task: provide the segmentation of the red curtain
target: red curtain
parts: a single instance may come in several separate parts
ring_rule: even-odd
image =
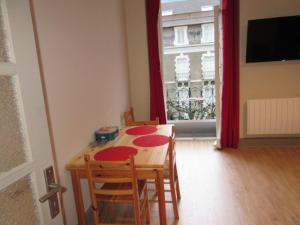
[[[147,25],[148,47],[149,62],[150,82],[150,119],[153,120],[159,117],[161,125],[166,123],[165,105],[164,102],[163,86],[160,69],[159,49],[158,30],[158,20],[159,16],[160,0],[146,0],[146,9]]]
[[[221,125],[221,148],[237,148],[239,144],[239,0],[222,0],[222,15],[223,37],[223,79],[222,102]]]

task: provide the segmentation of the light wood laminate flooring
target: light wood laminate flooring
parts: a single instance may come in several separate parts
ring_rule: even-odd
[[[300,225],[300,145],[278,146],[246,147],[237,150],[231,149],[220,151],[213,149],[213,141],[186,141],[178,140],[176,143],[178,170],[181,188],[181,193],[182,197],[179,206],[179,214],[180,218],[177,222],[174,218],[171,204],[167,204],[167,216],[169,225]],[[151,225],[159,225],[158,208],[156,203],[151,203]],[[166,197],[170,199],[168,193]]]

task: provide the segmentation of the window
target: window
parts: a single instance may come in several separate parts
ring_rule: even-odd
[[[189,57],[186,55],[181,54],[175,58],[175,65],[176,79],[178,82],[187,81],[189,80],[190,70],[190,66]]]
[[[183,105],[187,103],[189,98],[189,89],[187,88],[181,88],[179,89],[178,90],[178,100],[180,105]]]
[[[214,42],[214,23],[208,23],[200,25],[202,26],[202,32],[201,43],[205,43]]]
[[[203,53],[201,62],[202,66],[202,70],[203,78],[205,80],[214,80],[215,76],[215,60],[214,53],[208,52],[204,54]]]
[[[211,104],[215,104],[215,84],[212,80],[211,82],[205,82],[204,86],[202,91],[204,100],[204,106],[210,105]]]
[[[173,15],[173,11],[171,10],[164,10],[166,11],[162,11],[162,16],[168,16]]]
[[[188,44],[187,27],[188,26],[182,26],[180,27],[174,27],[175,37],[174,44],[175,46],[186,45]]]
[[[189,87],[188,82],[178,82],[177,84],[178,88],[185,87]]]
[[[215,71],[215,47],[214,42],[216,38],[215,31],[218,36],[219,29],[215,28],[214,4],[210,1],[193,0],[160,0],[161,4],[162,14],[161,22],[163,46],[163,65],[164,73],[165,101],[168,121],[185,120],[200,120],[213,119],[216,117],[215,110],[215,91],[214,87]],[[180,4],[168,4],[171,2],[180,2]],[[195,4],[199,1],[204,4]],[[189,11],[189,7],[194,10]],[[187,4],[182,4],[186,1]]]
[[[201,44],[201,24],[192,24],[194,25],[189,25],[188,28],[188,37],[189,45]]]
[[[213,6],[207,5],[209,6],[201,6],[201,11],[212,11],[213,10]]]
[[[173,46],[174,42],[174,31],[172,27],[165,27],[167,28],[163,28],[163,47],[169,47]]]

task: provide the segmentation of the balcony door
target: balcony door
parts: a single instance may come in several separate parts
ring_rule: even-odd
[[[184,137],[216,137],[216,122],[220,112],[219,107],[219,83],[219,28],[216,14],[219,3],[218,0],[208,2],[214,5],[205,4],[205,1],[201,2],[201,6],[197,0],[179,1],[161,0],[161,32],[163,75],[165,95],[166,110],[168,123],[174,123],[177,129],[178,135]]]

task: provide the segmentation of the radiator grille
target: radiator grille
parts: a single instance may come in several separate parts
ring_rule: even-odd
[[[300,134],[300,98],[288,98],[284,99],[271,99],[247,100],[247,135],[289,135]]]

